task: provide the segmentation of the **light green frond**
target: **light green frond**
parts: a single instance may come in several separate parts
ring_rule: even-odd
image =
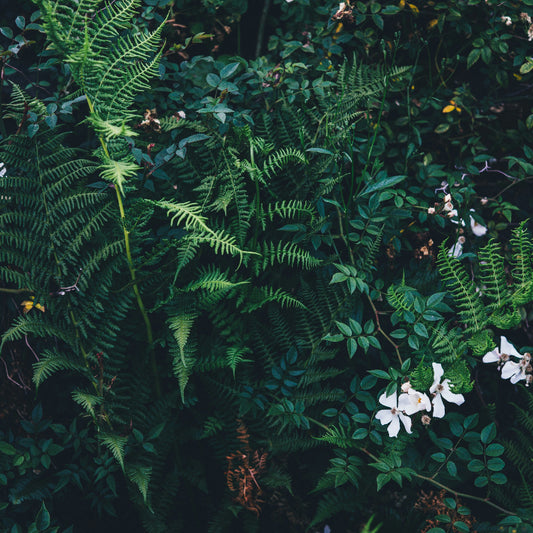
[[[133,465],[128,465],[126,468],[126,474],[129,480],[136,485],[143,497],[144,502],[147,502],[148,489],[150,481],[152,471],[151,467],[135,464]]]
[[[95,408],[102,403],[103,399],[101,396],[97,396],[88,392],[80,390],[74,390],[71,394],[74,401],[81,406],[90,414],[93,419],[96,417]]]
[[[104,120],[96,113],[88,115],[87,119],[93,127],[96,134],[102,137],[106,140],[109,140],[116,137],[133,137],[138,135],[138,132],[127,126],[125,121]]]
[[[124,185],[128,179],[136,175],[140,169],[136,163],[130,158],[127,159],[115,160],[106,157],[103,162],[101,168],[101,177],[106,180],[111,182],[118,188],[122,195],[124,195]]]
[[[250,359],[246,359],[246,356],[252,353],[252,351],[249,347],[243,346],[231,346],[226,351],[226,364],[232,371],[235,378],[236,367],[240,364],[246,362],[250,362]]]
[[[167,323],[177,344],[179,351],[182,363],[185,367],[187,366],[185,348],[188,341],[195,321],[198,316],[194,313],[191,312],[187,313],[183,313],[169,317]]]
[[[124,449],[126,445],[128,438],[127,436],[118,435],[113,433],[100,433],[98,436],[99,441],[107,448],[108,448],[121,467],[124,472]]]
[[[70,357],[47,350],[41,354],[39,361],[33,364],[33,381],[36,387],[39,387],[48,377],[57,372],[64,370],[72,370],[84,373],[86,370],[84,366],[79,362]]]

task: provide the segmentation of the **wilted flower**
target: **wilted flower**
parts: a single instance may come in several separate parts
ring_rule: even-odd
[[[402,394],[399,399],[400,405],[398,403],[397,395],[395,391],[391,396],[386,396],[385,392],[379,397],[379,402],[389,408],[381,410],[376,413],[376,418],[384,425],[388,425],[388,433],[390,437],[396,437],[400,429],[400,419],[408,433],[412,433],[411,426],[411,419],[402,412],[409,403],[410,403],[407,397],[407,394]]]
[[[412,387],[410,382],[409,381],[402,383],[401,388],[402,392],[407,393],[411,387]]]
[[[483,236],[487,233],[488,229],[484,226],[476,221],[472,215],[470,215],[470,223],[472,231],[475,235],[479,237]],[[472,209],[469,211],[473,212],[476,210]]]
[[[444,417],[445,411],[443,400],[443,397],[446,401],[461,405],[464,401],[464,396],[461,394],[453,393],[450,388],[450,382],[447,378],[441,381],[444,371],[440,363],[432,363],[434,375],[434,382],[429,391],[434,395],[432,402],[433,404],[433,416],[436,418],[440,418]]]
[[[510,17],[508,16],[501,16],[501,21],[505,23],[508,26],[512,25],[512,21]]]
[[[429,415],[423,414],[421,418],[421,421],[423,425],[429,425],[431,421],[431,417]]]

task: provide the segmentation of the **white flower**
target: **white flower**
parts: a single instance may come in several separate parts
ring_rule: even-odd
[[[487,227],[486,227],[479,223],[470,215],[470,223],[472,231],[475,235],[479,237],[483,236],[488,232]],[[474,212],[474,208],[469,211]]]
[[[458,216],[458,213],[456,209],[451,209],[447,214],[448,217],[450,218],[454,218]],[[455,221],[453,221],[451,222],[457,223],[459,223]],[[464,223],[463,224],[464,226]]]
[[[0,162],[0,177],[3,177],[6,173],[7,170],[4,163],[2,162]]]
[[[400,419],[408,433],[412,433],[411,426],[411,419],[402,412],[408,401],[407,394],[401,394],[399,400],[400,406],[398,403],[396,392],[389,396],[384,393],[379,397],[379,402],[389,408],[381,410],[376,413],[376,418],[380,421],[382,425],[388,425],[388,433],[390,437],[396,437],[400,429]]]
[[[410,387],[407,392],[407,398],[409,403],[405,402],[405,406],[404,410],[407,415],[411,415],[417,412],[425,410],[429,412],[431,409],[431,402],[427,394],[423,393],[417,391]],[[401,394],[400,399],[403,407],[404,401]]]
[[[440,382],[444,372],[441,363],[432,363],[434,375],[434,382],[429,391],[434,395],[432,402],[433,404],[433,417],[438,418],[444,417],[445,411],[443,400],[443,398],[447,401],[460,405],[464,402],[464,398],[462,394],[453,393],[450,388],[450,381],[446,379]]]
[[[446,211],[452,212],[454,209],[453,203],[450,201],[449,201],[444,204],[443,210]],[[449,214],[448,216],[450,216]]]
[[[522,356],[507,339],[503,336],[501,336],[500,343],[500,351],[496,348],[484,355],[482,359],[484,363],[488,363],[497,362],[498,364],[498,370],[508,361],[510,356],[513,356],[518,358],[522,358]]]
[[[528,352],[523,355],[519,354],[513,346],[509,344],[509,346],[512,350],[507,350],[511,353],[507,355],[520,358],[519,359],[518,363],[508,359],[503,366],[501,372],[501,377],[504,379],[510,379],[511,383],[516,384],[518,381],[525,380],[527,385],[528,375],[526,372],[531,372],[531,356]]]
[[[430,214],[435,214],[435,208],[433,207],[429,207],[427,211],[429,215]]]
[[[444,198],[444,202],[446,203],[451,202],[452,199],[451,194],[446,194]]]

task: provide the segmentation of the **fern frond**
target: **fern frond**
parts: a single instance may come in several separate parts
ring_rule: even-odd
[[[87,392],[80,390],[74,390],[71,394],[74,401],[81,406],[94,418],[96,417],[95,408],[103,402],[103,398]]]
[[[500,308],[508,302],[508,291],[504,266],[504,258],[500,251],[499,246],[493,239],[490,242],[479,250],[479,272],[480,278],[483,288],[483,295],[487,297],[492,301],[490,305],[494,310]]]
[[[185,347],[189,339],[193,325],[197,317],[196,313],[189,312],[187,313],[183,313],[176,315],[170,316],[167,321],[167,324],[177,344],[183,366],[187,366],[185,358],[186,356],[185,351]]]
[[[46,349],[40,356],[39,361],[33,364],[33,381],[37,388],[51,375],[62,370],[70,370],[77,371],[81,373],[85,373],[86,369],[80,362],[75,360],[71,357],[66,356]]]
[[[143,497],[144,502],[147,503],[148,489],[149,485],[152,471],[152,467],[144,466],[137,464],[129,464],[126,469],[126,474],[129,480],[136,485],[140,492]]]
[[[454,257],[450,256],[446,247],[446,243],[444,241],[440,248],[437,262],[439,271],[449,288],[457,305],[462,322],[466,324],[467,328],[474,333],[479,332],[486,326],[488,319],[485,309],[481,301],[480,297],[462,264]]]
[[[265,161],[263,165],[262,174],[271,180],[274,174],[282,170],[290,164],[295,163],[304,165],[308,162],[304,153],[297,149],[289,146],[290,147],[285,147],[278,150],[269,156],[267,161]]]
[[[255,287],[252,291],[242,294],[237,303],[241,308],[241,312],[246,313],[251,313],[271,302],[276,302],[285,308],[293,308],[306,309],[305,305],[296,298],[292,296],[280,288],[274,290],[274,287]]]
[[[281,264],[285,263],[292,267],[297,267],[307,269],[311,269],[320,265],[321,261],[310,254],[310,252],[301,249],[296,243],[279,241],[280,242],[263,242],[260,247],[262,258],[261,260],[255,260],[252,265],[256,275],[277,263]]]
[[[124,449],[128,439],[128,437],[110,433],[100,433],[98,436],[99,441],[107,448],[108,448],[121,467],[124,472]]]

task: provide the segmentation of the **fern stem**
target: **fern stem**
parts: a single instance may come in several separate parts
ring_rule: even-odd
[[[343,217],[339,207],[335,206],[337,212],[339,227],[339,234],[346,246],[349,254],[351,266],[355,266],[355,259],[351,248],[348,240],[345,235],[344,231],[343,222]]]
[[[4,288],[0,288],[0,293],[17,294],[26,293],[30,293],[35,292],[28,288],[14,289]]]
[[[115,190],[123,232],[127,263],[132,283],[132,288],[141,314],[145,325],[148,344],[148,350],[150,357],[150,363],[154,379],[154,385],[157,398],[161,398],[161,390],[153,342],[153,332],[150,320],[143,301],[138,285],[135,268],[131,252],[129,233],[125,223],[125,212],[120,190],[115,185]],[[99,136],[99,140],[106,157],[111,158],[103,136]],[[94,107],[88,95],[86,95],[88,105],[91,113],[95,112]]]

